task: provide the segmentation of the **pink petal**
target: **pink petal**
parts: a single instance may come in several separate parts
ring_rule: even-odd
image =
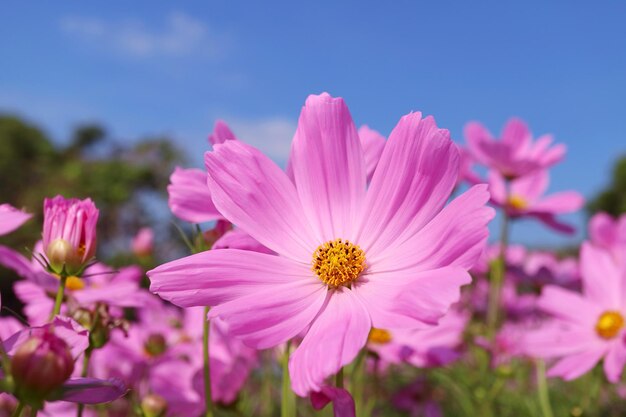
[[[171,302],[182,307],[203,306],[214,306],[251,294],[255,294],[266,289],[273,288],[280,284],[315,281],[309,266],[297,263],[283,257],[255,252],[235,249],[221,249],[206,251],[170,262],[147,272],[151,282],[150,291]]]
[[[34,273],[31,262],[19,253],[7,247],[0,245],[0,265],[13,270],[17,274],[21,277],[27,280],[34,280]]]
[[[428,325],[436,325],[438,321],[460,297],[460,287],[471,282],[471,277],[464,269],[452,266],[428,271],[418,270],[402,270],[362,276],[364,282],[354,287],[355,293],[362,299],[371,316],[374,327],[387,329],[408,328],[424,328]]]
[[[501,139],[502,143],[507,143],[513,150],[522,150],[526,148],[532,137],[532,136],[525,122],[517,118],[513,118],[508,121],[503,129]]]
[[[548,285],[543,288],[541,295],[537,302],[538,307],[544,311],[569,322],[581,324],[590,328],[594,326],[597,319],[602,312],[602,308],[593,303],[590,299],[582,296],[581,294],[552,285]]]
[[[218,144],[223,143],[227,140],[238,140],[234,134],[231,130],[227,123],[222,120],[217,120],[215,123],[213,132],[209,135],[208,139],[211,144],[214,145]]]
[[[205,153],[205,160],[209,177],[209,186],[215,205],[224,216],[263,245],[277,253],[307,264],[311,263],[313,252],[322,242],[315,238],[293,184],[281,169],[272,161],[256,149],[239,141],[229,141],[215,146],[215,151]]]
[[[605,344],[594,333],[594,329],[588,325],[564,323],[558,320],[544,324],[541,328],[529,332],[523,338],[523,349],[525,353],[535,357],[550,358],[566,356],[601,348]]]
[[[407,268],[416,268],[420,270],[428,270],[448,266],[459,266],[468,269],[474,266],[483,251],[489,233],[487,225],[495,215],[493,208],[486,206],[489,196],[486,184],[475,186],[455,199],[438,214],[421,230],[402,244],[391,250],[383,250],[379,255],[368,259],[369,269],[372,273],[378,272],[397,271]]]
[[[566,380],[571,380],[575,379],[591,370],[600,360],[605,353],[605,349],[603,348],[584,352],[566,357],[560,360],[548,370],[547,377],[560,377]]]
[[[572,235],[576,232],[576,228],[573,226],[557,219],[555,215],[548,213],[540,212],[542,213],[537,213],[530,211],[525,214],[540,221],[550,228],[554,230],[568,235]]]
[[[529,203],[533,202],[546,192],[549,182],[548,172],[544,170],[540,170],[533,173],[523,176],[516,179],[511,182],[510,191],[509,195],[512,195],[521,197]]]
[[[612,247],[617,240],[617,230],[616,223],[612,216],[611,216],[606,213],[602,212],[593,216],[589,222],[589,236],[592,243],[599,246],[607,247]]]
[[[30,324],[36,326],[45,324],[54,306],[54,300],[48,296],[45,289],[38,285],[30,281],[17,281],[14,285],[14,291],[17,297],[25,304],[24,311]]]
[[[308,279],[310,280],[267,286],[261,290],[220,305],[210,310],[209,318],[219,317],[227,323],[231,334],[242,339],[248,346],[260,349],[274,347],[291,339],[304,330],[320,311],[326,298],[328,289],[320,280]]]
[[[248,234],[238,228],[227,232],[219,239],[214,243],[212,249],[240,249],[264,253],[270,254],[274,254],[271,250],[262,245]]]
[[[365,345],[372,325],[367,309],[350,289],[341,288],[330,293],[326,305],[315,319],[302,342],[290,358],[289,365],[293,391],[298,395],[304,397],[311,391],[320,391],[326,378],[337,373],[341,367],[350,363]]]
[[[460,155],[456,145],[451,141],[447,130],[438,129],[432,116],[421,120],[421,113],[413,113],[403,117],[390,135],[371,182],[367,195],[363,212],[363,221],[357,243],[371,256],[385,249],[390,250],[415,234],[439,212],[446,202],[457,181]]]
[[[496,204],[500,206],[505,206],[507,202],[509,191],[508,193],[506,182],[500,173],[496,170],[490,170],[488,173],[488,179],[489,189],[492,201]]]
[[[608,380],[613,383],[618,383],[621,377],[626,361],[626,347],[623,340],[621,339],[614,342],[609,348],[604,360],[604,370]]]
[[[126,394],[127,390],[123,383],[117,379],[101,380],[93,378],[72,378],[63,385],[59,400],[85,404],[95,404],[109,402],[119,398]]]
[[[366,184],[366,176],[364,156],[358,134],[347,107],[342,98],[333,98],[326,93],[316,96],[309,96],[301,112],[297,130],[292,143],[290,158],[290,165],[293,171],[294,179],[304,212],[310,221],[314,230],[319,231],[321,240],[325,242],[340,237],[350,240],[354,240],[354,224],[359,215],[365,196]]]
[[[585,202],[583,196],[577,192],[573,191],[567,191],[553,194],[541,199],[532,206],[532,211],[543,211],[557,214],[575,212],[582,208]]]
[[[478,162],[488,165],[491,159],[489,155],[485,154],[483,150],[485,142],[490,142],[494,140],[489,131],[479,122],[468,122],[464,129],[464,135],[466,139],[468,148],[469,151]]]
[[[624,299],[624,295],[622,274],[619,267],[612,256],[610,252],[600,249],[587,242],[582,244],[581,253],[581,259],[580,264],[583,286],[583,292],[588,299],[600,305],[606,309],[614,309],[621,310],[623,306],[622,299]]]
[[[15,230],[32,217],[32,215],[24,212],[15,208],[8,204],[0,204],[0,236],[7,234]]]
[[[207,173],[198,169],[183,169],[177,167],[170,177],[170,185],[168,185],[168,204],[173,214],[179,218],[188,222],[195,223],[201,223],[216,220],[223,218],[214,205],[211,198],[211,194],[207,185]]]
[[[312,392],[310,398],[312,405],[315,410],[322,410],[329,402],[333,402],[334,417],[356,417],[355,404],[351,395],[347,390],[329,386],[325,386],[318,392]]]
[[[364,154],[367,177],[367,181],[370,182],[383,151],[386,141],[385,137],[378,132],[364,125],[359,128],[358,133],[360,139]]]

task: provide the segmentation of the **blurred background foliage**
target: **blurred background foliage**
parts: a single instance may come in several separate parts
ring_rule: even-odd
[[[0,243],[15,249],[28,256],[28,250],[40,239],[43,221],[43,199],[59,194],[67,197],[92,198],[101,212],[98,227],[98,258],[115,266],[137,262],[130,250],[130,241],[140,227],[147,226],[155,228],[157,238],[170,243],[160,246],[163,250],[174,253],[182,249],[178,244],[180,240],[170,222],[166,190],[169,176],[175,165],[184,164],[183,154],[169,137],[149,137],[131,141],[111,137],[103,126],[92,124],[78,125],[63,146],[54,141],[38,126],[13,115],[0,114],[0,176],[2,183],[0,190],[0,203],[7,203],[33,214],[33,218],[17,231],[0,238]],[[3,303],[9,307],[19,309],[11,293],[11,282],[18,277],[6,269],[1,269],[0,290],[4,296]]]
[[[616,216],[626,212],[626,155],[623,155],[617,159],[614,165],[609,185],[603,190],[599,192],[597,196],[589,201],[588,206],[588,212],[593,213],[603,211]]]

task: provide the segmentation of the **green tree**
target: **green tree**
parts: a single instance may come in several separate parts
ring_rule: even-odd
[[[619,215],[626,212],[626,155],[618,159],[615,164],[613,169],[612,176],[609,186],[598,194],[595,198],[588,203],[588,211],[592,214],[603,211],[615,216]]]

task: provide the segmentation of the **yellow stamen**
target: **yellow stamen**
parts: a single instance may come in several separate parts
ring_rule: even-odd
[[[508,202],[509,206],[510,206],[515,209],[519,210],[523,210],[528,207],[528,202],[522,197],[518,195],[513,195],[509,197]]]
[[[66,289],[73,291],[76,290],[82,290],[85,286],[85,285],[84,281],[80,278],[76,276],[68,276],[66,282]],[[60,280],[60,276],[57,274],[51,274],[55,277]]]
[[[624,318],[620,312],[611,310],[605,312],[601,314],[596,324],[596,331],[601,338],[607,339],[611,339],[617,336],[622,328],[623,328],[625,323]]]
[[[336,240],[327,242],[317,248],[313,255],[313,265],[312,269],[324,283],[334,288],[341,286],[348,286],[357,279],[366,266],[365,261],[365,254],[359,246],[337,238]]]
[[[390,342],[392,338],[391,333],[384,329],[372,328],[369,334],[368,338],[368,342],[372,343],[381,344],[386,344]]]

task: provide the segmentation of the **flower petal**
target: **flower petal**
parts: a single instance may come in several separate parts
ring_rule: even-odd
[[[224,217],[216,209],[212,201],[210,192],[207,183],[207,173],[198,169],[184,169],[177,167],[170,177],[170,183],[167,188],[168,192],[168,204],[173,214],[179,218],[188,222],[195,223],[201,223],[220,219]]]
[[[0,204],[0,236],[11,232],[15,230],[32,217],[32,215],[24,212],[15,208],[8,204]]]
[[[59,400],[70,402],[85,404],[95,404],[113,401],[123,396],[128,391],[125,386],[120,380],[114,379],[103,380],[92,378],[74,378],[67,381],[63,386]]]
[[[421,113],[412,113],[402,118],[389,137],[367,193],[363,215],[363,219],[357,242],[369,256],[384,249],[390,250],[415,234],[439,212],[448,199],[457,181],[460,158],[458,148],[451,140],[448,130],[438,129],[432,116],[421,120]]]
[[[205,161],[209,175],[209,186],[215,205],[226,218],[268,248],[281,255],[309,264],[314,251],[322,242],[316,239],[303,211],[302,205],[298,199],[295,187],[283,171],[272,161],[256,149],[239,141],[227,141],[223,144],[215,145],[215,151],[205,153]]]
[[[584,206],[584,198],[580,193],[573,191],[567,191],[565,192],[560,192],[552,194],[536,202],[532,207],[532,211],[543,211],[557,214],[575,212]]]
[[[385,137],[378,132],[364,125],[359,128],[358,133],[364,154],[367,177],[367,181],[370,181],[374,173],[383,151],[386,141]]]
[[[321,410],[330,402],[334,403],[333,404],[334,417],[356,417],[355,403],[351,395],[347,390],[330,386],[325,386],[318,392],[312,392],[310,396],[311,404],[315,410]]]
[[[602,309],[587,298],[578,293],[564,289],[560,287],[552,285],[548,285],[543,288],[541,295],[537,302],[537,306],[544,311],[569,322],[582,324],[592,329],[597,319],[602,312]]]
[[[330,293],[326,305],[312,323],[302,342],[292,355],[289,362],[289,369],[291,377],[293,391],[300,396],[305,396],[311,391],[320,391],[326,378],[338,372],[341,367],[350,363],[365,345],[371,326],[370,316],[366,308],[350,289],[341,288]]]
[[[625,294],[623,289],[625,284],[622,278],[622,274],[619,267],[609,252],[596,247],[587,242],[582,244],[581,253],[581,259],[580,264],[583,286],[583,291],[586,297],[592,301],[601,305],[606,309],[613,309],[622,310],[623,306],[622,300]]]
[[[428,271],[418,270],[404,270],[366,275],[362,277],[365,281],[354,287],[354,291],[363,301],[371,316],[374,327],[388,329],[411,328],[423,328],[437,324],[439,320],[460,297],[460,287],[471,282],[471,276],[462,268],[452,266]]]
[[[248,295],[218,306],[212,309],[209,314],[209,318],[219,317],[229,325],[229,332],[243,340],[248,346],[260,349],[274,347],[291,339],[304,330],[319,312],[323,305],[327,294],[327,287],[320,282],[312,281],[308,282],[297,282],[269,287],[262,291]]]
[[[147,272],[151,282],[150,290],[162,298],[182,307],[203,306],[215,306],[249,294],[255,294],[268,288],[273,288],[279,284],[313,281],[311,269],[307,265],[299,264],[283,257],[250,251],[234,249],[221,249],[206,251],[170,262]]]
[[[604,370],[608,380],[613,383],[619,382],[626,362],[626,347],[623,340],[616,340],[609,348],[604,360]]]
[[[615,219],[606,213],[602,212],[593,216],[589,222],[588,227],[588,232],[591,242],[596,245],[604,247],[612,247],[618,239]]]
[[[547,377],[560,377],[567,381],[575,379],[589,371],[598,363],[606,351],[605,347],[588,351],[566,357],[560,360],[548,370]]]
[[[324,242],[339,238],[354,240],[355,223],[365,198],[366,182],[366,173],[364,156],[359,136],[348,109],[343,100],[324,93],[318,96],[309,96],[301,112],[297,130],[292,143],[290,161],[295,183],[304,211],[314,229],[320,233],[319,237]]]
[[[450,266],[460,266],[468,270],[474,265],[482,253],[489,233],[487,225],[495,215],[494,209],[486,205],[489,195],[486,184],[480,184],[473,187],[455,199],[422,229],[402,244],[390,250],[385,250],[368,259],[369,269],[372,273],[398,271],[408,268],[422,270],[427,270]]]
[[[230,128],[227,123],[222,120],[217,120],[214,125],[214,129],[212,133],[208,137],[209,142],[213,145],[223,143],[227,140],[238,140]]]

